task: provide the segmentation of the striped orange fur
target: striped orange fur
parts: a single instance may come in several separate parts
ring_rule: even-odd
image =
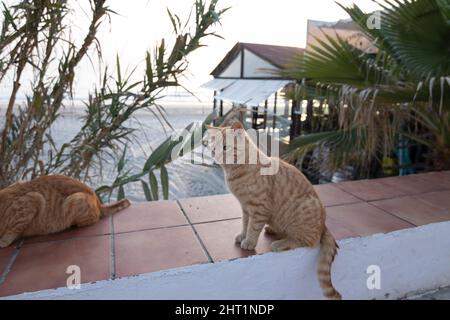
[[[221,164],[224,170],[227,182],[230,190],[240,202],[243,212],[241,233],[237,235],[235,240],[244,250],[254,250],[257,244],[258,239],[264,227],[266,232],[275,235],[278,240],[274,241],[271,245],[273,251],[277,252],[302,247],[320,247],[318,267],[318,279],[324,295],[331,299],[342,299],[340,295],[333,286],[331,278],[331,266],[338,248],[334,238],[325,225],[326,211],[312,185],[297,168],[279,159],[270,158],[257,147],[243,130],[243,125],[238,121],[227,121],[220,127],[210,127],[212,134],[222,134],[225,147],[221,147],[215,142],[210,143],[213,154],[216,159],[222,159],[228,153],[232,153],[235,159],[242,155],[248,161],[250,152],[257,152],[259,161],[253,164],[248,162],[242,163],[227,163]],[[235,142],[226,141],[226,129],[238,130],[245,133],[241,135],[237,134],[237,139],[245,139],[246,145],[244,150],[238,148]],[[260,169],[267,163],[273,161],[279,161],[279,171],[274,175],[261,175]]]
[[[130,204],[126,199],[110,205],[102,205],[93,190],[86,185],[74,179],[64,176],[42,176],[28,182],[16,183],[0,191],[0,247],[7,247],[18,238],[24,236],[45,235],[62,231],[72,226],[87,226],[98,222],[101,218],[127,208]]]

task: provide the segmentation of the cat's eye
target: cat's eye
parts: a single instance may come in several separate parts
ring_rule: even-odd
[[[223,151],[227,151],[227,146],[223,146]]]

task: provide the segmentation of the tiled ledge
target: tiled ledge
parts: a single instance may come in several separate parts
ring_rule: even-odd
[[[237,201],[230,195],[186,199],[178,201],[167,201],[135,204],[130,208],[91,227],[70,230],[59,234],[22,240],[10,248],[0,249],[0,296],[4,296],[66,286],[68,265],[80,266],[82,283],[129,276],[191,265],[234,259],[269,252],[271,238],[263,233],[255,252],[245,252],[233,243],[234,237],[240,230],[241,209]],[[315,186],[327,209],[327,225],[338,240],[348,238],[389,232],[442,221],[450,220],[450,172],[440,172],[419,175]]]

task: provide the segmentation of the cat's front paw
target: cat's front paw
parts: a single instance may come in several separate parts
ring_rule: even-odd
[[[1,238],[0,239],[0,248],[5,248],[9,246],[14,242],[17,237],[13,234],[10,233],[5,235]]]
[[[256,243],[253,242],[248,239],[243,239],[241,243],[241,248],[244,250],[252,251],[255,250],[256,247]]]
[[[241,234],[236,235],[235,239],[235,243],[237,244],[241,244],[241,243],[245,238],[245,234],[239,233]]]

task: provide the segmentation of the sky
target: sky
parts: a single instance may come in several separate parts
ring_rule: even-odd
[[[306,28],[308,19],[330,21],[335,21],[349,16],[332,0],[219,0],[219,7],[230,7],[229,11],[225,13],[220,26],[216,26],[216,30],[224,39],[211,38],[206,41],[208,47],[200,49],[189,57],[190,65],[190,77],[191,87],[196,87],[209,79],[209,74],[236,42],[246,42],[303,47],[306,45]],[[113,16],[110,29],[104,38],[104,51],[108,53],[109,58],[114,57],[116,52],[131,66],[142,60],[144,52],[155,44],[160,38],[170,36],[172,32],[171,24],[166,13],[166,7],[170,9],[182,18],[188,16],[192,6],[193,0],[135,0],[131,1],[115,0],[110,0],[110,7],[121,15]],[[372,0],[349,1],[341,0],[340,3],[347,5],[354,3],[358,4],[364,10],[371,11],[379,8]]]
[[[232,7],[225,14],[220,25],[216,25],[215,31],[225,39],[209,38],[205,43],[207,47],[199,49],[189,57],[190,66],[186,78],[182,82],[191,90],[196,91],[201,84],[209,80],[209,74],[236,42],[249,42],[267,44],[304,47],[306,43],[306,28],[308,19],[330,21],[348,18],[347,14],[332,0],[219,0],[219,8]],[[111,15],[111,22],[105,22],[98,37],[102,46],[103,58],[106,64],[114,66],[116,55],[120,56],[123,68],[130,70],[139,65],[142,67],[146,51],[154,48],[156,43],[162,38],[173,39],[172,25],[166,11],[167,8],[179,15],[182,20],[186,19],[191,11],[194,0],[134,0],[130,1],[116,0],[108,0],[108,4],[117,14]],[[85,96],[98,80],[98,70],[93,69],[92,65],[87,61],[80,67],[79,75],[76,85],[78,96]],[[80,39],[85,32],[84,27],[88,22],[86,11],[87,0],[79,1],[71,0],[74,5],[76,14],[72,19],[74,37]],[[379,7],[371,0],[339,0],[343,5],[358,4],[364,11],[372,11]],[[2,84],[0,89],[3,96],[6,84]]]

